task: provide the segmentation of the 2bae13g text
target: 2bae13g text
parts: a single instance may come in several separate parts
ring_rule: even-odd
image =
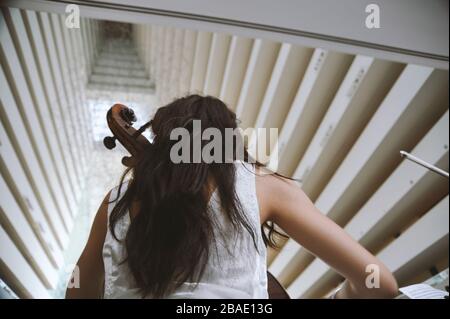
[[[176,314],[190,314],[201,315],[204,317],[214,314],[214,315],[221,314],[272,314],[273,309],[271,303],[224,303],[209,305],[190,305],[186,303],[181,304],[176,307]]]

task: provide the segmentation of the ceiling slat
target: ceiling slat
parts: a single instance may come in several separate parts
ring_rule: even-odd
[[[245,75],[245,73],[250,56],[253,42],[253,39],[239,37],[234,35],[231,40],[231,41],[222,84],[219,96],[228,106],[230,109],[235,110],[239,95]]]
[[[185,30],[183,42],[183,48],[181,60],[180,71],[180,78],[178,96],[184,96],[188,94],[190,87],[190,82],[192,77],[193,67],[195,52],[197,37],[197,32],[192,30]]]
[[[222,34],[214,33],[213,35],[208,63],[203,91],[207,95],[218,96],[220,92],[221,87],[227,60],[228,53],[231,40],[231,36],[226,34]]]
[[[245,129],[254,125],[263,96],[268,83],[280,48],[280,44],[266,40],[256,39],[254,42],[249,62],[246,71],[245,76],[236,109],[237,118],[241,121],[241,127]]]
[[[190,93],[199,93],[203,92],[205,81],[208,63],[211,47],[212,37],[212,33],[209,32],[199,31],[197,37],[195,53],[192,76],[190,84]]]

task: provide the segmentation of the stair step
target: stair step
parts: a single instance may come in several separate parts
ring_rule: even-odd
[[[145,78],[136,78],[121,76],[116,76],[112,77],[112,76],[96,74],[94,74],[96,73],[92,74],[90,78],[90,82],[95,83],[106,84],[120,86],[134,86],[147,87],[151,87],[152,83],[149,79]]]
[[[140,70],[144,69],[144,68],[143,64],[139,61],[118,61],[115,59],[98,57],[95,63],[96,66],[111,67],[127,68],[128,69]]]
[[[126,68],[114,67],[100,66],[96,65],[94,68],[93,74],[113,76],[118,76],[136,78],[147,78],[147,74],[145,70],[146,69],[140,68],[142,69],[136,69]]]
[[[102,47],[109,49],[113,49],[119,47],[125,47],[134,49],[135,47],[134,41],[133,41],[129,39],[116,39],[110,38],[106,41],[104,41]]]
[[[128,54],[122,53],[106,53],[102,51],[99,56],[98,58],[105,59],[111,59],[119,61],[136,62],[140,62],[139,56],[137,54],[133,54],[127,53]]]
[[[87,88],[88,90],[107,91],[114,92],[129,93],[133,93],[154,94],[155,90],[154,86],[149,87],[129,86],[121,86],[119,87],[115,85],[113,85],[102,83],[95,83],[89,82]]]
[[[136,48],[134,45],[134,43],[127,43],[123,42],[125,43],[114,43],[112,44],[104,43],[101,48],[106,51],[110,51],[122,53],[131,52],[137,52]]]
[[[89,78],[88,89],[104,91],[108,95],[108,91],[115,92],[154,94],[154,83],[149,78],[144,65],[140,59],[133,41],[120,39],[112,39],[105,42],[96,58],[93,70]]]

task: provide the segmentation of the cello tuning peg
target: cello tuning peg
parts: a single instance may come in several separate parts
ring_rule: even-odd
[[[131,125],[138,120],[137,119],[133,109],[129,108],[125,108],[121,110],[120,114],[123,120],[129,124],[130,125]]]
[[[124,166],[129,167],[133,167],[135,164],[135,158],[132,156],[126,156],[122,158],[122,161],[121,161]]]
[[[115,143],[116,137],[111,136],[107,136],[103,139],[103,143],[106,148],[111,149],[115,148],[116,146],[116,141]]]

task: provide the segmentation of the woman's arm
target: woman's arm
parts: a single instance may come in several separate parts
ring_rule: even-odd
[[[257,184],[258,198],[261,198],[260,206],[262,210],[261,215],[264,220],[271,220],[281,227],[288,235],[313,254],[328,264],[348,280],[335,297],[339,298],[392,298],[397,295],[398,286],[396,280],[384,264],[353,239],[338,225],[319,211],[296,183],[292,181],[271,175],[257,176]],[[368,274],[365,269],[369,265],[375,265],[379,267],[380,281],[380,287],[371,289],[365,285]]]
[[[99,208],[94,220],[87,243],[77,263],[79,278],[80,279],[79,288],[67,288],[66,293],[66,298],[101,298],[103,293],[104,269],[102,254],[103,246],[107,230],[107,210],[109,198],[109,193],[108,193]]]

